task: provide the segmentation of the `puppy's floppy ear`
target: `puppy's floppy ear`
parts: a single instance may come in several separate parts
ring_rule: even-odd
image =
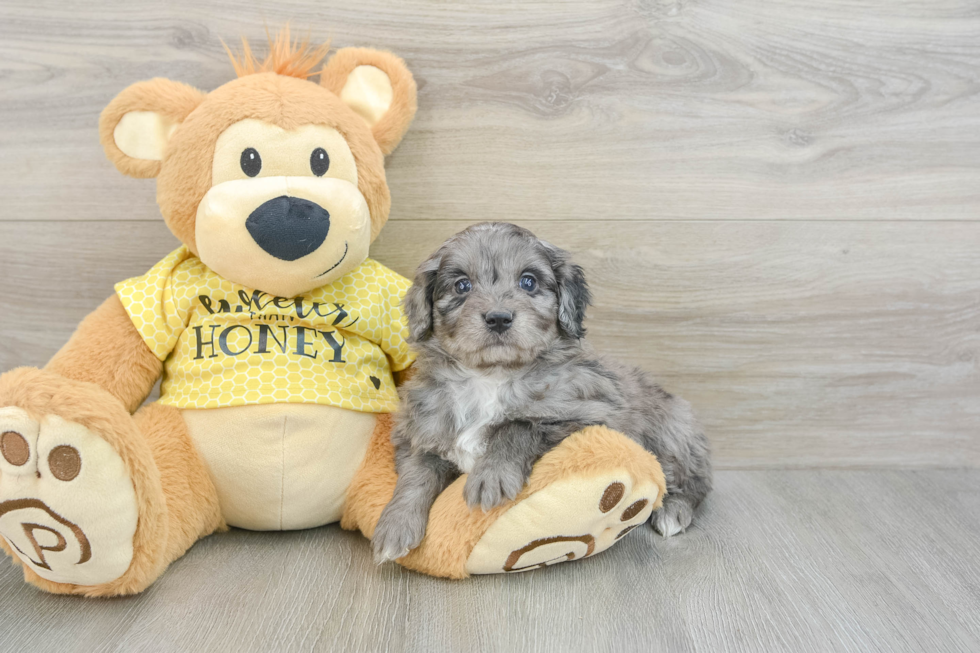
[[[124,174],[139,178],[155,177],[159,173],[162,159],[172,133],[205,98],[204,93],[185,84],[161,78],[134,83],[118,94],[103,111],[100,117],[100,139],[109,160]]]
[[[407,292],[402,302],[402,307],[408,321],[410,342],[420,342],[426,340],[432,335],[433,325],[433,296],[435,283],[441,260],[441,251],[437,251],[417,269],[415,278],[412,285]]]
[[[579,339],[585,335],[584,321],[586,309],[591,303],[592,297],[586,281],[583,268],[571,262],[570,253],[544,241],[541,241],[550,259],[558,288],[558,322],[560,330],[565,337]]]
[[[390,154],[398,145],[414,117],[417,106],[417,88],[413,77],[402,59],[389,52],[365,48],[342,48],[334,54],[321,72],[320,83],[338,97],[367,122],[376,141],[385,155]]]

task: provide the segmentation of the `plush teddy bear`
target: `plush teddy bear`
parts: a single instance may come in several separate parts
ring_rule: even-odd
[[[73,336],[44,369],[18,368],[0,376],[0,544],[24,570],[26,580],[50,592],[106,596],[141,592],[198,539],[231,526],[257,530],[304,529],[338,521],[369,536],[395,485],[390,416],[398,401],[394,378],[413,363],[399,303],[410,282],[368,257],[369,247],[384,225],[391,207],[383,160],[399,143],[416,110],[416,84],[402,61],[387,51],[342,48],[324,65],[317,84],[307,79],[326,51],[291,42],[284,30],[262,63],[247,48],[234,62],[238,78],[207,94],[167,78],[139,82],[122,91],[101,114],[100,136],[108,158],[125,175],[157,178],[157,198],[165,222],[183,245],[142,276],[116,284],[116,292],[81,323]],[[647,518],[663,497],[664,481],[657,460],[629,439],[597,426],[574,435],[539,461],[518,500],[488,512],[466,508],[461,479],[438,498],[423,545],[399,561],[407,567],[445,577],[523,570],[598,553]],[[141,406],[162,375],[160,401]]]

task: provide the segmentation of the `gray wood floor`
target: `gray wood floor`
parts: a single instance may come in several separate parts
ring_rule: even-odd
[[[201,541],[143,596],[97,601],[46,595],[25,585],[12,565],[0,568],[0,649],[7,651],[311,650],[336,651],[957,651],[980,651],[980,470],[930,471],[728,471],[719,473],[717,486],[697,524],[687,534],[664,542],[648,528],[639,529],[613,549],[594,558],[514,576],[489,576],[454,582],[429,578],[394,566],[374,567],[366,539],[333,527],[281,535],[235,531]]]

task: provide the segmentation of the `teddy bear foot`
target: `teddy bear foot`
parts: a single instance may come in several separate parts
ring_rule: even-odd
[[[510,573],[521,572],[594,555],[607,549],[633,529],[647,521],[662,493],[654,482],[646,480],[636,482],[624,468],[593,476],[573,476],[556,482],[519,502],[494,522],[473,549],[466,563],[466,573],[473,574]]]
[[[475,574],[510,573],[525,571],[594,555],[611,547],[631,530],[649,519],[653,510],[661,506],[665,492],[664,476],[656,457],[622,434],[603,427],[589,427],[571,436],[536,463],[527,484],[515,500],[485,512],[467,507],[463,494],[466,477],[458,479],[440,495],[430,512],[427,530],[421,545],[398,562],[408,568],[436,576],[463,578]]]
[[[122,577],[133,560],[133,542],[138,520],[137,502],[132,481],[122,459],[107,441],[85,426],[50,414],[37,421],[19,406],[0,407],[0,534],[22,563],[41,578],[54,583],[90,586],[108,583]]]
[[[198,539],[223,527],[216,493],[202,461],[190,443],[182,417],[176,409],[150,404],[132,416],[118,399],[94,384],[73,380],[45,370],[19,368],[0,375],[0,546],[23,570],[26,581],[50,593],[92,596],[114,596],[138,593],[150,585],[167,566]]]

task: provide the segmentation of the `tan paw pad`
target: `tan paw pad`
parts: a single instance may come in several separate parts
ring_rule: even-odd
[[[0,474],[13,476],[32,475],[36,474],[36,461],[35,454],[39,429],[37,423],[21,408],[11,406],[0,408]]]

